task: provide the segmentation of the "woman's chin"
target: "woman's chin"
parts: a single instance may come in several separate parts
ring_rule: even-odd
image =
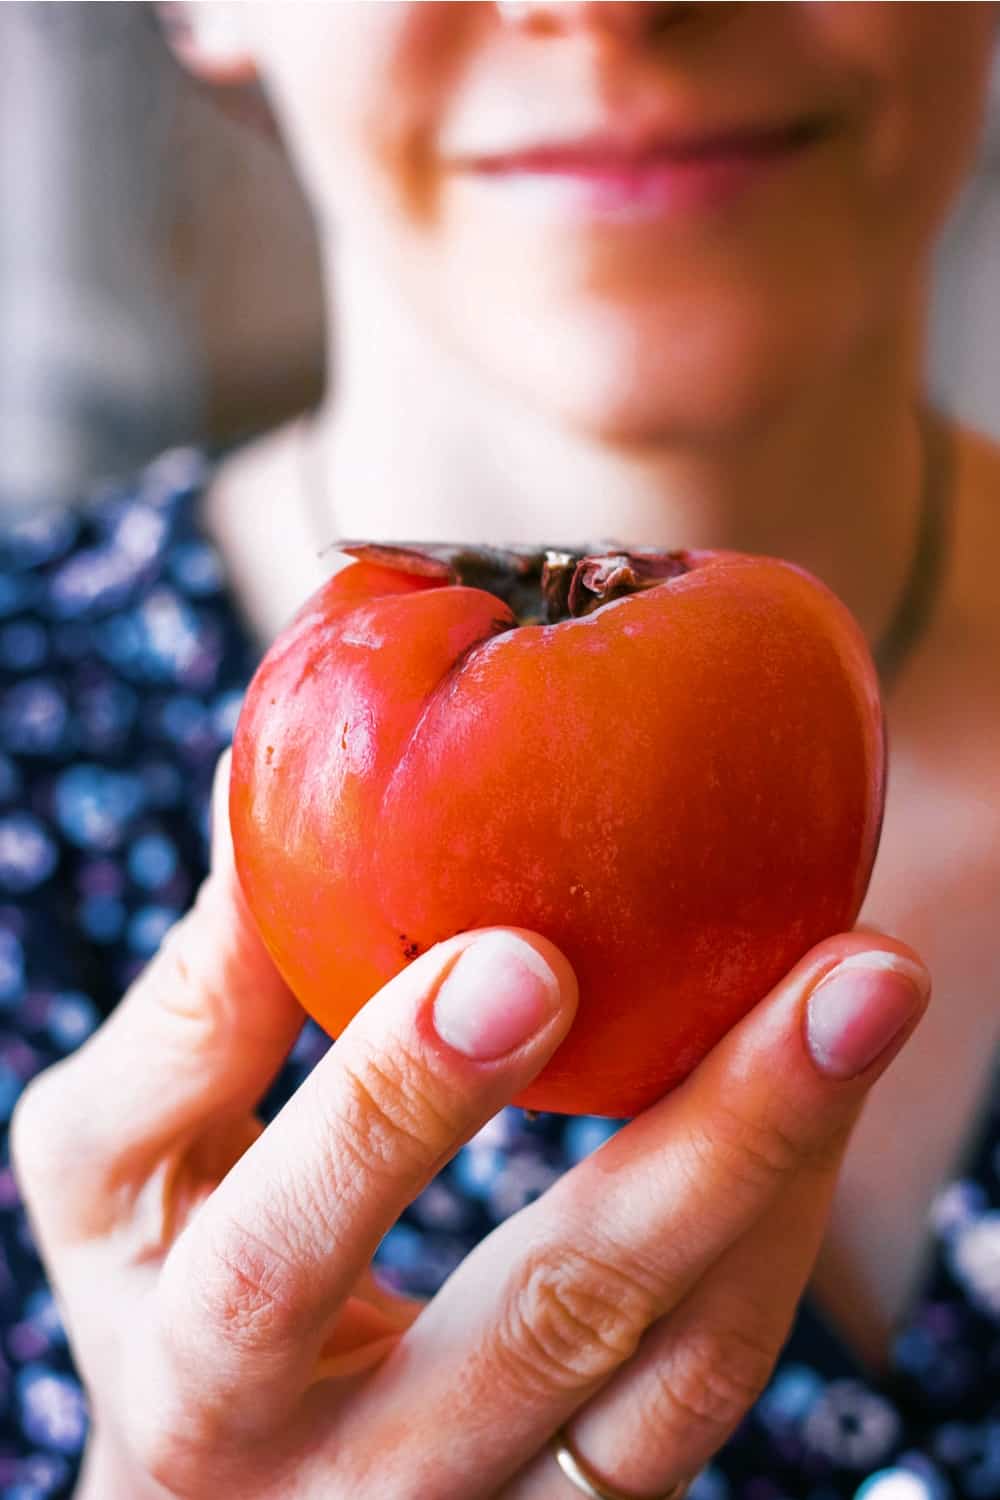
[[[787,353],[751,341],[750,347],[730,347],[726,361],[701,346],[702,339],[661,343],[636,328],[613,337],[588,333],[569,338],[539,330],[512,348],[509,339],[478,347],[477,362],[487,377],[503,385],[535,415],[609,444],[632,447],[711,443],[734,439],[752,430],[807,377]]]

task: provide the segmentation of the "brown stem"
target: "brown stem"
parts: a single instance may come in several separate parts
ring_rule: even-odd
[[[625,549],[614,543],[589,547],[579,551],[552,547],[531,551],[516,548],[478,547],[444,543],[371,543],[339,542],[336,549],[358,559],[418,576],[439,578],[444,582],[483,589],[505,600],[520,624],[552,623],[589,614],[612,600],[644,590],[690,571],[686,555],[681,551],[666,552],[651,548]]]

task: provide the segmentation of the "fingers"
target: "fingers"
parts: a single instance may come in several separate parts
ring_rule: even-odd
[[[461,936],[430,950],[400,974],[360,1012],[277,1118],[238,1162],[174,1245],[162,1272],[161,1303],[165,1329],[194,1400],[232,1410],[235,1402],[250,1411],[258,1387],[271,1404],[296,1398],[313,1377],[321,1347],[329,1342],[332,1322],[390,1226],[444,1162],[537,1073],[565,1035],[576,1007],[576,982],[567,962],[550,943],[529,934],[493,929]]]
[[[797,1176],[747,1234],[730,1247],[673,1311],[645,1332],[636,1353],[565,1427],[570,1447],[595,1475],[630,1494],[663,1494],[680,1481],[689,1480],[717,1453],[764,1389],[786,1339],[820,1245],[836,1181],[835,1168],[826,1173]],[[552,1454],[544,1447],[502,1492],[502,1500],[553,1500],[557,1492]]]
[[[376,1421],[401,1399],[400,1375],[415,1362],[434,1373],[423,1385],[414,1423],[429,1421],[436,1404],[450,1402],[456,1418],[442,1479],[459,1491],[477,1475],[484,1491],[497,1486],[633,1356],[648,1327],[677,1306],[728,1250],[768,1215],[779,1196],[796,1178],[825,1182],[839,1159],[867,1089],[913,1028],[926,1002],[926,975],[903,946],[867,935],[841,937],[813,951],[779,987],[721,1042],[684,1084],[639,1117],[491,1236],[459,1267],[374,1378],[365,1399],[365,1420]],[[476,1412],[491,1411],[491,1431],[483,1433]]]
[[[176,924],[110,1018],[77,1053],[39,1076],[19,1102],[12,1128],[15,1160],[42,1242],[74,1241],[106,1232],[110,1215],[119,1215],[131,1184],[141,1185],[162,1155],[209,1120],[252,1109],[274,1076],[303,1021],[302,1013],[257,935],[236,876],[228,816],[229,751],[217,766],[213,795],[213,864],[191,911]]]

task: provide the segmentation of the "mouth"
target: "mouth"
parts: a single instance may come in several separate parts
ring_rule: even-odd
[[[629,218],[661,217],[670,213],[719,207],[778,169],[797,161],[830,136],[834,127],[830,118],[814,117],[799,120],[694,134],[623,136],[610,133],[466,157],[454,164],[460,172],[495,186],[510,189],[551,210],[592,217]]]

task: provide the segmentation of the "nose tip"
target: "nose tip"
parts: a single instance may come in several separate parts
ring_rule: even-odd
[[[532,0],[497,0],[496,8],[503,20],[538,35],[549,35],[583,29],[631,39],[639,39],[672,23],[688,19],[697,12],[732,8],[691,3],[667,3],[663,0],[634,0],[631,4],[618,0],[561,0],[557,3],[536,3]]]

